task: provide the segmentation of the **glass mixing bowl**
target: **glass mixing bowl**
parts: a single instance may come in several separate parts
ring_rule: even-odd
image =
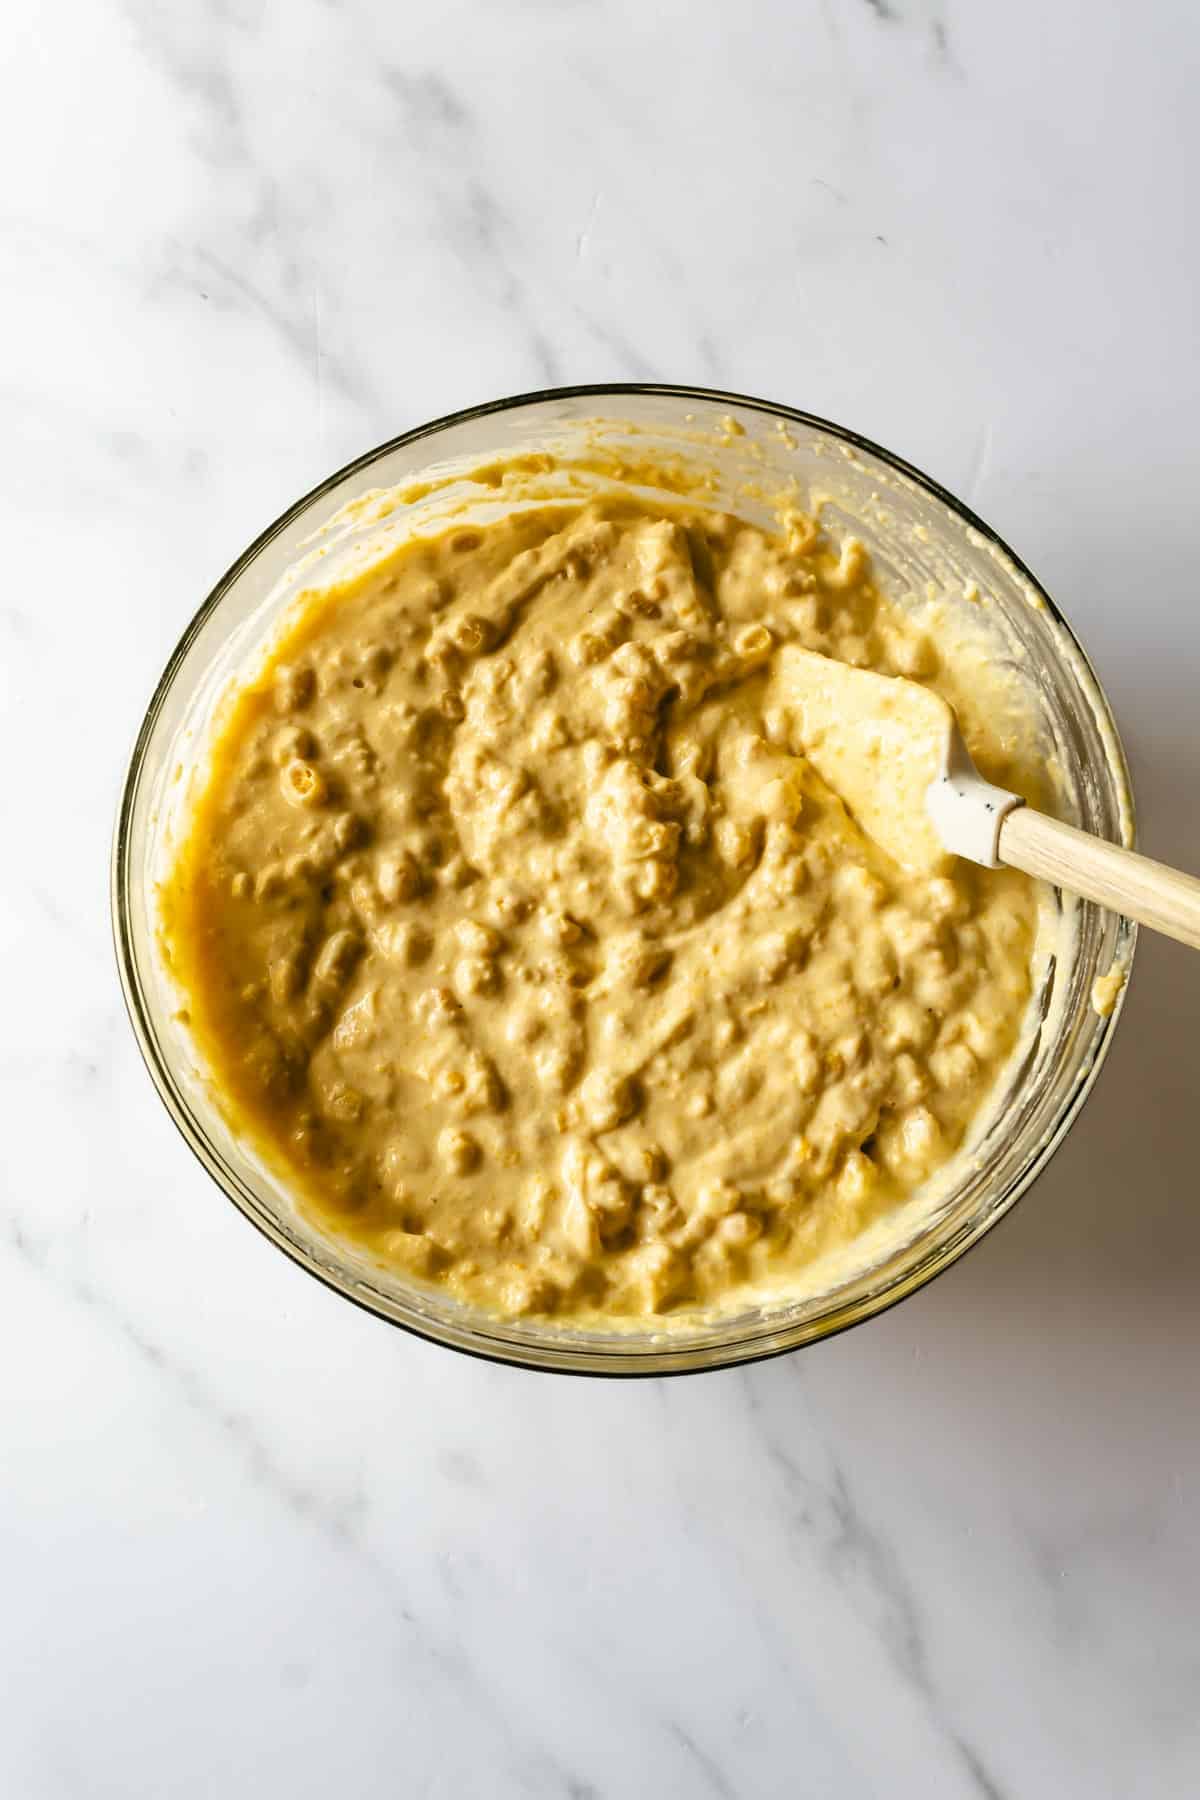
[[[751,518],[769,516],[761,498],[795,478],[802,498],[819,496],[832,523],[849,525],[866,544],[889,594],[977,589],[988,596],[1041,697],[1047,751],[1060,770],[1062,816],[1103,837],[1131,844],[1133,827],[1127,767],[1108,704],[1084,653],[1054,604],[992,530],[938,485],[896,457],[841,427],[775,404],[690,387],[606,385],[544,392],[470,409],[413,430],[355,461],[298,502],[241,556],[201,606],[167,665],[138,734],[119,809],[112,862],[112,898],[117,957],[130,1017],[151,1076],[181,1133],[226,1194],[260,1230],[312,1275],[385,1319],[447,1346],[528,1367],[595,1374],[658,1374],[719,1368],[793,1349],[866,1319],[928,1282],[981,1237],[1029,1187],[1070,1128],[1109,1048],[1120,1008],[1102,1018],[1089,1003],[1093,979],[1133,951],[1133,924],[1085,904],[1070,949],[1053,957],[1035,1002],[1038,1028],[994,1115],[954,1183],[879,1260],[822,1292],[722,1316],[606,1328],[492,1316],[374,1265],[363,1251],[325,1235],[298,1210],[284,1183],[225,1120],[187,1031],[158,940],[156,897],[218,695],[263,641],[296,586],[286,576],[302,552],[352,558],[366,528],[352,520],[321,532],[334,511],[369,491],[409,484],[412,497],[394,522],[408,530],[429,503],[419,491],[431,469],[465,502],[494,503],[494,489],[470,480],[470,471],[525,450],[551,450],[560,466],[583,460],[599,441],[624,458],[627,471],[673,459],[707,472],[712,501]]]

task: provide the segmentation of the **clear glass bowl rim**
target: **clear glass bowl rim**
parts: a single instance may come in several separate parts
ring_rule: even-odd
[[[925,491],[996,548],[1044,604],[1052,619],[1066,634],[1093,684],[1110,726],[1114,764],[1126,790],[1131,835],[1136,825],[1133,792],[1125,751],[1105,691],[1085,649],[1056,602],[998,532],[933,477],[866,436],[816,414],[757,397],[685,384],[620,382],[563,386],[511,395],[447,414],[393,437],[352,459],[294,502],[259,535],[217,581],[184,630],[155,687],[128,761],[114,827],[110,868],[110,901],[114,948],[125,1006],[147,1071],[176,1128],[207,1172],[244,1217],[309,1275],[371,1315],[424,1340],[484,1360],[539,1372],[629,1378],[702,1373],[770,1359],[827,1339],[883,1313],[946,1271],[1009,1214],[1043,1171],[1075,1121],[1106,1060],[1129,985],[1126,980],[1111,1015],[1101,1021],[1092,1054],[1061,1103],[1056,1121],[1001,1204],[983,1213],[951,1241],[934,1246],[888,1286],[844,1303],[834,1314],[782,1327],[764,1343],[745,1338],[687,1350],[632,1348],[626,1359],[608,1349],[602,1363],[577,1347],[556,1360],[474,1332],[470,1341],[397,1314],[353,1279],[315,1261],[267,1217],[250,1209],[226,1179],[199,1119],[181,1095],[161,1053],[140,972],[126,900],[132,820],[146,754],[160,712],[192,644],[223,598],[260,554],[299,515],[346,480],[391,453],[455,427],[537,405],[564,401],[659,396],[703,406],[742,408],[803,428],[813,429],[874,458]],[[1136,947],[1137,927],[1123,918],[1119,937],[1127,972]]]

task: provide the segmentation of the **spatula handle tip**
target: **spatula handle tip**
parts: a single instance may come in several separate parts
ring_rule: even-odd
[[[1096,837],[1023,805],[1003,819],[997,849],[1002,862],[1138,921],[1196,949],[1200,949],[1200,879]]]

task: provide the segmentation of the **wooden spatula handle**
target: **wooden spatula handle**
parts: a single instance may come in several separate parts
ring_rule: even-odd
[[[1129,850],[1120,848],[1022,805],[1009,814],[1001,826],[998,851],[1001,861],[1143,923],[1192,947],[1200,950],[1200,880]]]

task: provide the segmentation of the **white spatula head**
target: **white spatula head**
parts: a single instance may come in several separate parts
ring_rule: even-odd
[[[995,867],[1000,822],[1020,799],[983,781],[974,767],[949,704],[935,692],[905,678],[880,675],[795,646],[784,646],[778,654],[766,704],[784,712],[793,747],[804,755],[868,835],[893,859],[912,872],[937,873],[953,853]]]

